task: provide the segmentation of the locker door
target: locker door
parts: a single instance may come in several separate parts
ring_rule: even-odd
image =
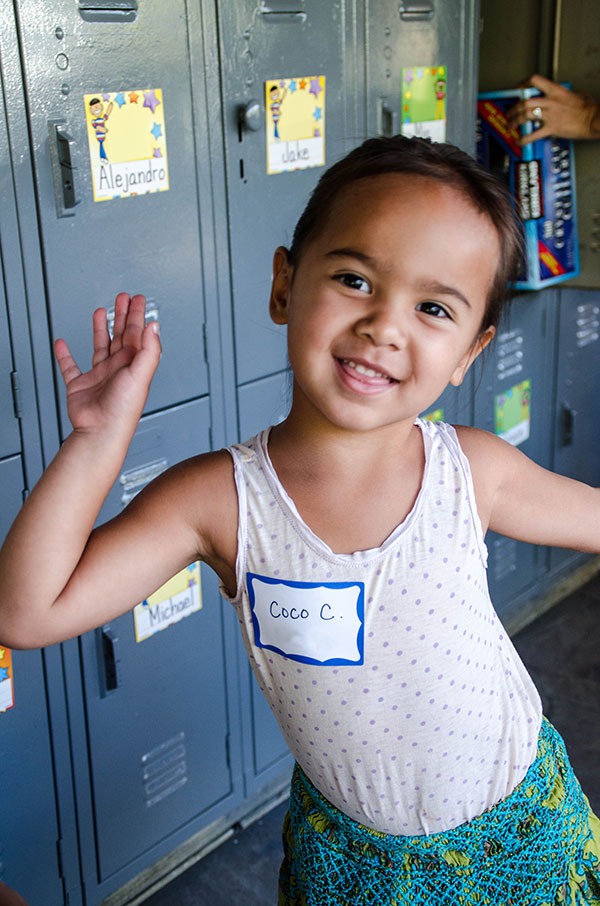
[[[207,371],[203,356],[203,293],[194,143],[185,0],[173,0],[166,6],[158,0],[108,5],[100,0],[60,0],[48,6],[32,0],[17,0],[41,230],[52,335],[68,337],[78,362],[89,362],[90,313],[98,306],[112,308],[116,291],[144,292],[151,301],[150,309],[160,317],[166,352],[151,390],[146,410],[153,410],[207,393]],[[165,183],[159,172],[168,173],[168,190],[142,193]],[[109,191],[115,196],[95,201],[94,192]],[[61,413],[64,434],[68,425],[64,404]],[[96,169],[95,187],[92,180],[92,163]],[[97,112],[94,129],[91,110]]]
[[[3,279],[0,279],[0,364],[1,362],[0,379],[0,458],[19,452],[21,447],[17,419],[15,415],[14,403],[11,385],[12,359],[9,336],[6,303],[4,292]],[[0,278],[4,272],[0,247]]]
[[[600,338],[600,290],[561,289],[560,293],[557,374],[557,393],[555,410],[553,464],[554,471],[584,482],[594,487],[600,486],[600,464],[596,452],[600,444],[600,370],[599,366]],[[551,549],[551,567],[556,569],[583,557],[580,553],[558,549]]]
[[[250,699],[250,709],[243,709],[245,758],[246,767],[246,791],[248,796],[293,763],[291,756],[278,724],[263,695],[248,663],[246,654],[240,641],[239,649],[243,664],[243,675],[247,680],[247,688]],[[280,422],[287,415],[291,401],[291,373],[284,372],[244,386],[238,390],[240,417],[240,438],[244,442],[266,426]]]
[[[0,646],[0,799],[3,804],[4,819],[0,831],[0,879],[20,892],[31,906],[60,906],[65,902],[58,857],[58,842],[60,837],[55,800],[50,731],[48,716],[43,654],[40,650],[11,652]],[[5,534],[21,506],[24,482],[20,455],[0,460],[0,542],[4,540]]]
[[[475,396],[475,425],[504,437],[541,465],[550,467],[550,428],[549,424],[554,358],[554,324],[556,293],[550,289],[540,293],[519,295],[513,302],[508,326],[499,332],[485,366],[484,378]],[[492,599],[499,613],[508,615],[519,595],[534,586],[544,571],[547,549],[523,543],[489,532],[486,538],[489,553],[488,578]]]
[[[201,609],[193,611],[187,595],[187,577],[178,584],[185,590],[174,590],[144,606],[80,638],[80,661],[69,654],[71,677],[71,717],[74,729],[82,843],[87,891],[95,903],[208,823],[219,809],[231,807],[232,778],[228,762],[229,721],[224,658],[223,607],[214,575],[202,566],[200,574]],[[143,419],[132,442],[123,470],[101,513],[101,520],[114,516],[147,481],[193,449],[208,449],[209,406],[204,398]],[[78,671],[83,681],[84,701],[76,708]],[[178,622],[174,621],[180,613],[188,614]]]
[[[326,166],[344,152],[346,87],[344,67],[345,1],[337,0],[324,4],[319,0],[275,0],[257,5],[256,0],[220,1],[219,6],[229,225],[232,271],[233,318],[235,335],[237,383],[242,384],[286,368],[285,332],[271,323],[268,312],[272,254],[277,245],[290,245],[293,228],[312,188],[324,170],[322,166],[268,174],[266,139],[271,108],[266,112],[265,81],[283,80],[280,127],[282,136],[288,103],[313,92],[314,132],[324,129]],[[324,75],[324,105],[322,86],[312,81]],[[288,151],[295,153],[297,144],[292,140]]]
[[[418,134],[430,135],[435,140],[444,140],[439,121],[446,120],[445,139],[472,154],[475,146],[475,119],[477,80],[478,0],[402,0],[365,0],[366,32],[366,51],[367,117],[368,135]]]

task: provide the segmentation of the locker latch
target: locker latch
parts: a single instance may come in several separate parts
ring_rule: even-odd
[[[577,413],[575,409],[571,407],[566,403],[562,403],[560,421],[560,442],[562,447],[571,446],[574,441],[576,415]]]
[[[73,164],[73,150],[75,143],[67,131],[67,123],[63,120],[49,120],[50,155],[54,184],[56,208],[58,217],[74,216],[75,212],[75,206],[80,203],[76,197],[75,178],[74,172],[77,168]]]
[[[304,8],[304,0],[262,0],[260,7],[260,14],[264,17],[265,21],[274,23],[281,22],[305,22],[307,18],[307,14]]]
[[[106,626],[99,631],[101,644],[101,687],[103,696],[118,689],[118,661],[116,655],[116,643],[118,639],[110,627]]]
[[[432,19],[434,14],[433,0],[405,0],[405,2],[400,2],[399,7],[400,18],[405,21],[427,21]]]

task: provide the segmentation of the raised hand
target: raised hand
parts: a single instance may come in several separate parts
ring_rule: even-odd
[[[93,316],[93,350],[92,369],[83,373],[75,362],[64,339],[56,339],[55,354],[66,387],[68,415],[75,430],[93,431],[120,426],[129,430],[136,425],[144,407],[151,381],[159,362],[161,349],[157,322],[145,326],[145,298],[139,294],[131,298],[125,292],[116,296],[113,338],[109,335],[105,309],[97,309]]]

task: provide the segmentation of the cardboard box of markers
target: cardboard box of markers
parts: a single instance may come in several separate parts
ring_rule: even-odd
[[[508,125],[507,112],[520,99],[538,96],[537,89],[525,88],[479,94],[478,107],[477,156],[480,163],[505,181],[509,187],[515,207],[523,222],[526,247],[526,262],[522,273],[515,284],[515,288],[536,290],[565,280],[579,274],[579,255],[577,229],[574,164],[572,141],[554,137],[543,138],[522,147],[518,144],[518,133]],[[526,135],[534,129],[534,123],[528,122],[521,128]]]

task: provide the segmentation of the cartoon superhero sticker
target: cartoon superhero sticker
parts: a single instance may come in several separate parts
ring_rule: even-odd
[[[12,674],[12,654],[10,649],[0,646],[0,713],[12,708],[14,704]]]
[[[169,184],[163,99],[161,89],[143,90],[136,90],[84,95],[88,140],[90,155],[94,201],[98,201],[168,190]]]
[[[531,380],[527,379],[495,397],[495,433],[508,442],[516,446],[529,439],[531,426]]]
[[[267,172],[271,174],[324,165],[325,161],[325,76],[308,76],[267,80],[265,86]]]
[[[402,135],[428,137],[435,141],[445,141],[446,133],[446,66],[412,67],[402,69]]]
[[[134,608],[134,617],[136,641],[141,642],[160,631],[200,610],[202,606],[200,563],[195,562],[178,573],[147,599]]]

